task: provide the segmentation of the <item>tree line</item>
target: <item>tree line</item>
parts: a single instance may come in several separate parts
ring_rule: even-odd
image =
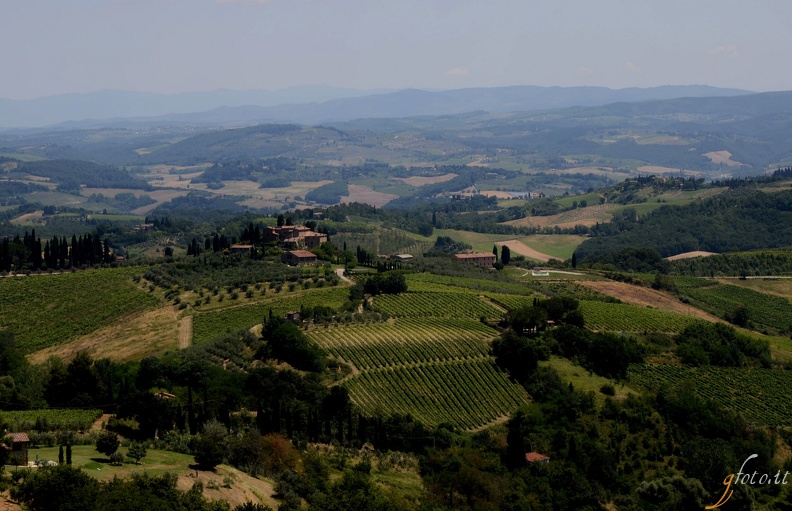
[[[9,272],[13,271],[62,270],[86,266],[91,267],[98,265],[112,263],[115,259],[114,254],[110,249],[108,241],[90,233],[80,236],[72,235],[71,240],[66,237],[53,236],[42,244],[41,238],[36,236],[35,228],[31,233],[25,232],[21,239],[17,234],[13,239],[3,238],[0,248],[0,271]]]

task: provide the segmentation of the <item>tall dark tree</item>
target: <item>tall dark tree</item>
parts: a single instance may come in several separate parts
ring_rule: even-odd
[[[504,265],[508,265],[510,261],[510,250],[508,246],[504,245],[503,245],[501,249],[501,263]]]
[[[120,442],[116,433],[105,430],[100,433],[96,441],[96,450],[101,453],[109,457],[117,451],[120,446]]]
[[[526,451],[523,433],[524,415],[522,411],[518,411],[508,423],[506,460],[506,465],[512,469],[518,469],[525,465],[526,461]]]

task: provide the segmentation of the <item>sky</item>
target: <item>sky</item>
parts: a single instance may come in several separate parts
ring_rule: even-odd
[[[0,0],[0,98],[20,99],[112,89],[171,94],[222,89],[245,90],[276,90],[302,85],[323,85],[359,89],[447,89],[517,85],[566,86],[594,85],[615,88],[700,84],[760,91],[792,90],[792,66],[788,66],[792,40],[784,26],[792,17],[792,2],[785,0],[417,0]]]

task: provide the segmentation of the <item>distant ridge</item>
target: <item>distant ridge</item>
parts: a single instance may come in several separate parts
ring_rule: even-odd
[[[83,94],[73,94],[22,101],[0,99],[0,128],[26,128],[58,125],[67,128],[91,127],[132,123],[186,123],[209,124],[267,121],[294,122],[309,124],[344,121],[365,118],[388,118],[427,115],[448,115],[480,110],[495,113],[541,110],[578,106],[589,107],[621,102],[641,102],[682,98],[725,97],[753,94],[748,91],[698,85],[670,86],[648,88],[611,89],[603,87],[555,87],[519,86],[432,91],[409,89],[391,92],[364,91],[326,87],[303,87],[274,92],[260,91],[223,91],[167,95],[118,91],[105,91]]]

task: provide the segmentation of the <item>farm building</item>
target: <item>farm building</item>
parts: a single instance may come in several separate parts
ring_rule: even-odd
[[[328,241],[328,237],[327,234],[320,233],[316,233],[312,231],[309,231],[304,234],[303,238],[305,243],[305,248],[310,249],[315,248]]]
[[[408,261],[413,259],[415,257],[411,254],[399,254],[391,256],[391,259],[397,261]]]
[[[9,454],[19,460],[22,465],[28,465],[28,447],[30,443],[30,439],[26,433],[6,433],[6,436],[11,440],[12,444]]]
[[[453,256],[453,260],[456,261],[464,262],[490,267],[496,262],[496,256],[491,253],[470,253],[466,254],[456,254]]]
[[[233,244],[235,245],[231,245],[230,250],[231,253],[248,253],[252,250],[254,246],[250,244]]]
[[[282,256],[282,262],[289,265],[313,264],[317,262],[317,256],[309,251],[303,250],[292,250],[284,253]]]
[[[305,226],[285,226],[281,227],[268,227],[264,230],[262,239],[266,243],[279,243],[287,248],[303,248],[311,249],[317,247],[323,243],[328,241],[328,235],[323,233],[317,233]]]
[[[527,462],[534,464],[548,464],[551,458],[545,455],[536,452],[532,452],[526,453],[525,458]]]

